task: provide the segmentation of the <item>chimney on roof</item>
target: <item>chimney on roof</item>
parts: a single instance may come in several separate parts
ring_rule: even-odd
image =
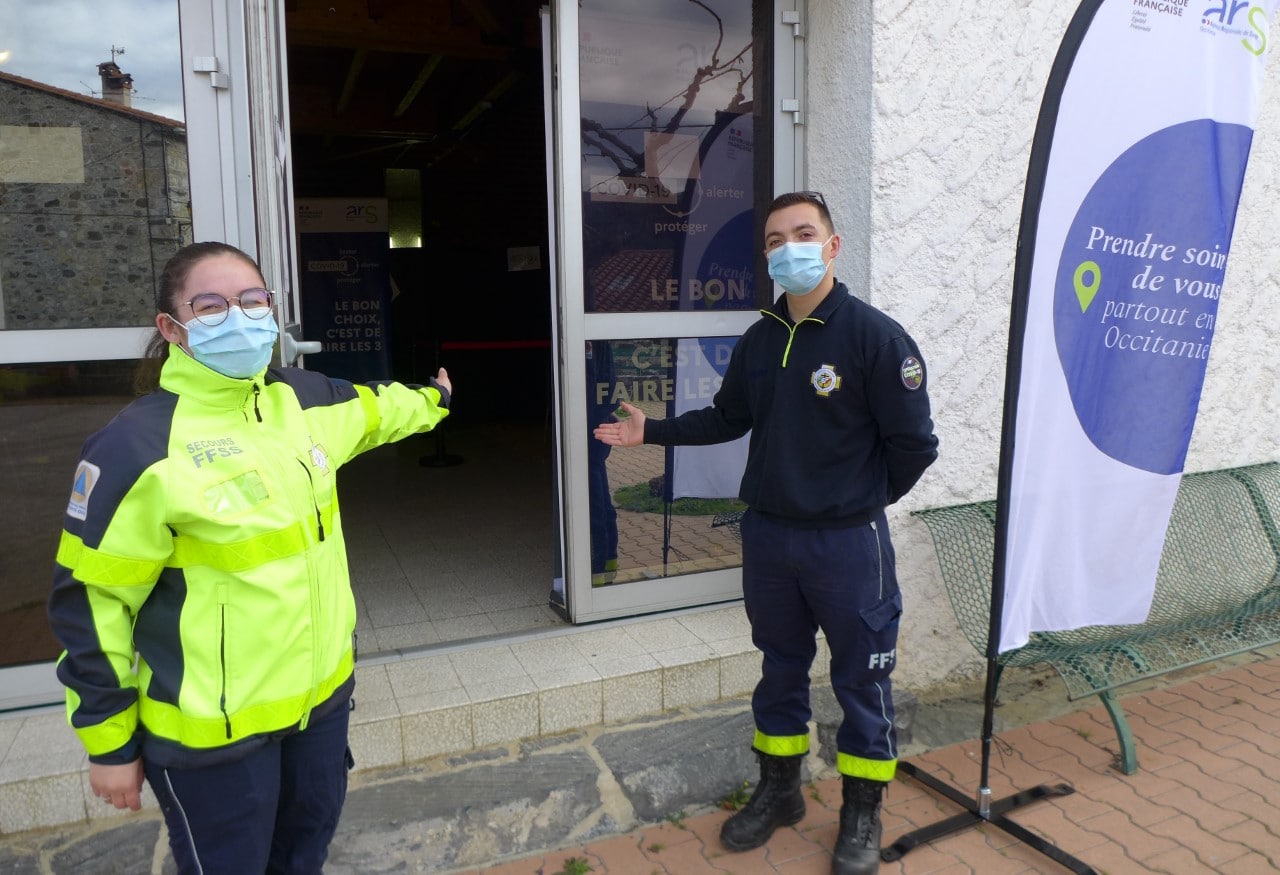
[[[101,82],[102,97],[104,101],[131,108],[132,79],[131,75],[122,72],[116,63],[114,61],[97,64]]]

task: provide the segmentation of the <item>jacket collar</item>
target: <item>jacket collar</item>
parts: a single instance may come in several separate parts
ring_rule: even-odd
[[[160,378],[160,388],[216,408],[241,409],[252,396],[254,388],[262,384],[263,373],[252,378],[240,379],[225,376],[200,363],[175,344],[170,344],[168,357],[163,366]]]
[[[849,292],[846,286],[837,279],[831,290],[815,310],[804,318],[824,322],[849,298]],[[791,321],[786,302],[787,296],[784,292],[767,311],[789,325]]]

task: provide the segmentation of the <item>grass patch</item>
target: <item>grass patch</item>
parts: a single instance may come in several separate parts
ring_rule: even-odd
[[[644,513],[662,513],[664,508],[663,501],[663,477],[658,477],[648,482],[621,487],[614,491],[613,496],[616,507],[620,510]],[[747,505],[735,498],[706,499],[702,498],[679,498],[672,503],[672,515],[704,516],[745,510]]]

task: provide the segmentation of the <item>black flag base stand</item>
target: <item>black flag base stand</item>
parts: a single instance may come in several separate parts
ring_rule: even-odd
[[[988,812],[984,815],[976,804],[954,788],[931,775],[921,771],[909,762],[900,762],[896,768],[965,809],[965,812],[906,834],[881,852],[881,859],[886,862],[896,861],[919,845],[984,822],[999,828],[1078,875],[1099,875],[1094,869],[1004,816],[1006,812],[1044,798],[1065,796],[1074,793],[1074,788],[1066,784],[1036,786],[990,803]]]

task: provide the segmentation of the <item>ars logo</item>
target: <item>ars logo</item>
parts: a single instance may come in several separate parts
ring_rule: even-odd
[[[1245,0],[1220,0],[1202,11],[1201,16],[1201,30],[1211,33],[1215,31],[1241,37],[1241,45],[1254,56],[1261,57],[1267,49],[1269,26],[1266,9]],[[1243,11],[1244,22],[1237,20]]]
[[[1234,23],[1235,17],[1240,11],[1248,9],[1251,4],[1245,0],[1224,0],[1205,10],[1202,14],[1205,19],[1216,16],[1220,24],[1230,25]]]

